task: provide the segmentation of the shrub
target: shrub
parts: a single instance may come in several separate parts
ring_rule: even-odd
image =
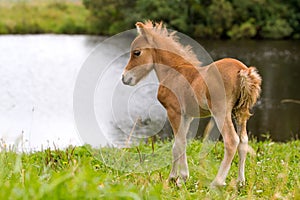
[[[90,11],[90,15],[88,19],[90,28],[89,31],[93,33],[110,35],[134,27],[134,22],[149,19],[156,21],[163,21],[171,28],[189,34],[194,37],[215,38],[221,39],[226,38],[240,39],[243,38],[262,38],[279,39],[283,38],[300,37],[300,12],[299,0],[293,0],[285,2],[278,0],[258,0],[254,1],[234,0],[183,0],[179,1],[141,0],[132,1],[128,0],[123,1],[117,0],[83,0],[85,6]]]
[[[247,21],[243,23],[240,25],[233,25],[232,29],[227,33],[229,37],[233,39],[250,38],[254,37],[257,33],[255,22],[255,20],[256,19],[252,18]]]
[[[273,19],[266,22],[265,26],[262,27],[262,30],[261,34],[263,38],[272,39],[280,39],[285,38],[291,36],[291,34],[293,31],[293,30],[290,26],[286,20],[282,19],[277,19],[273,20]]]

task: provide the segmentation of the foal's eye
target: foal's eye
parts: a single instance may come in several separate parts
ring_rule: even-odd
[[[134,53],[133,54],[136,56],[140,56],[141,52],[140,50],[136,50],[132,52]]]

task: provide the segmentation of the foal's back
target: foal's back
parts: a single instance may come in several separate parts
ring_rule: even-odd
[[[206,89],[205,93],[207,100],[208,108],[211,108],[211,100],[210,96],[213,95],[210,93],[217,93],[214,95],[219,96],[218,101],[226,101],[226,105],[229,110],[233,108],[235,104],[238,100],[240,96],[241,90],[240,83],[241,85],[241,78],[239,74],[242,70],[248,70],[248,67],[241,62],[235,59],[229,58],[224,58],[213,63],[205,67],[202,72],[199,76],[198,82],[203,85],[203,80],[205,83],[205,89]],[[203,98],[203,91],[202,93],[200,98]],[[224,102],[220,103],[220,104],[224,105]],[[199,102],[202,100],[198,98]]]

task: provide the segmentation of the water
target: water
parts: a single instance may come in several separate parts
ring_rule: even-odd
[[[77,76],[77,73],[85,59],[95,44],[90,42],[85,36],[36,35],[20,36],[22,35],[9,36],[0,36],[0,72],[1,76],[0,83],[0,136],[6,143],[11,144],[17,143],[30,148],[41,148],[41,145],[46,146],[52,146],[53,142],[58,146],[65,146],[69,144],[78,144],[80,143],[73,120],[72,101],[74,84]]]
[[[87,57],[90,55],[91,50],[97,46],[104,37],[55,35],[35,35],[23,36],[17,35],[9,36],[0,36],[0,72],[1,76],[0,83],[0,137],[8,143],[13,143],[17,141],[22,141],[30,148],[40,148],[41,144],[45,146],[55,144],[61,147],[71,144],[77,145],[82,144],[74,122],[73,111],[73,91],[77,75]],[[270,134],[274,140],[282,141],[297,137],[300,132],[300,104],[289,102],[284,103],[284,99],[300,100],[300,90],[299,86],[300,74],[299,58],[300,46],[300,41],[199,41],[214,59],[225,57],[232,57],[237,58],[246,64],[256,66],[263,78],[262,96],[257,105],[253,110],[255,114],[249,121],[248,128],[251,135],[262,138],[262,134]],[[125,66],[128,54],[117,60],[116,68],[112,74],[114,81],[119,78],[123,66]],[[153,92],[156,86],[152,85],[152,89],[148,91],[142,91],[142,95],[148,95],[146,101],[152,101]],[[163,115],[158,104],[153,104],[152,113],[158,112]],[[101,113],[101,105],[97,104],[96,111]],[[111,124],[112,128],[108,130],[117,130],[116,124]],[[100,94],[101,98],[106,97],[105,90]],[[147,126],[148,122],[141,119],[141,123]],[[131,112],[138,113],[138,109]],[[133,100],[141,97],[137,96]],[[107,92],[110,89],[106,87]]]

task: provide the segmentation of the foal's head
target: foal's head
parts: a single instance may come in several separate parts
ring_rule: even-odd
[[[161,64],[165,65],[169,65],[171,63],[162,62],[162,57],[166,61],[172,62],[178,64],[178,59],[184,60],[185,62],[197,66],[202,62],[199,61],[189,45],[185,46],[181,45],[178,40],[178,37],[176,36],[174,31],[170,32],[163,26],[162,22],[153,24],[151,21],[146,21],[146,23],[137,22],[136,25],[139,34],[136,38],[131,45],[131,52],[129,61],[123,73],[122,78],[123,84],[134,86],[151,71],[154,67],[154,65],[158,66]]]
[[[133,86],[135,85],[150,72],[153,68],[154,62],[153,58],[155,49],[154,48],[152,38],[150,31],[153,27],[152,22],[150,27],[150,24],[144,24],[140,22],[137,22],[136,25],[139,34],[133,42],[132,41],[131,47],[130,58],[124,71],[122,76],[122,80],[124,84]]]

